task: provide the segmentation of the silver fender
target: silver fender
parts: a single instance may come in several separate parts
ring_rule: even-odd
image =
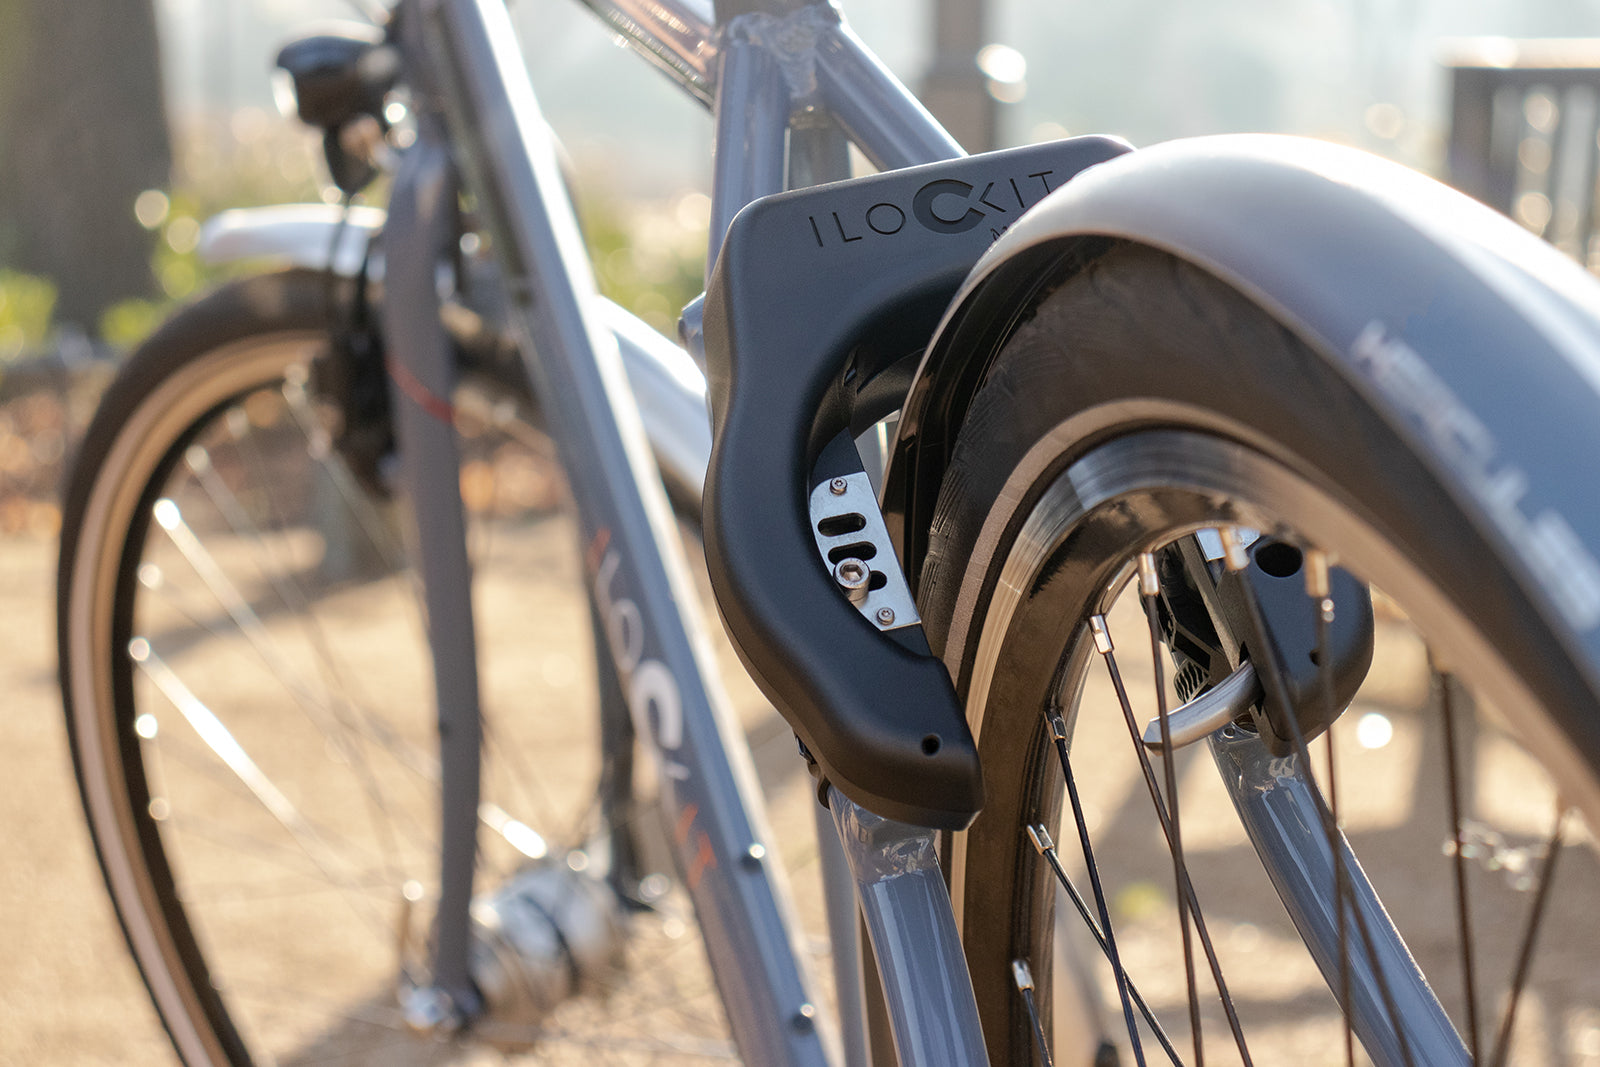
[[[203,260],[213,264],[255,259],[267,259],[298,268],[321,271],[330,269],[341,276],[352,277],[360,270],[372,242],[383,226],[387,214],[381,209],[368,206],[353,206],[347,210],[332,204],[294,204],[227,210],[205,221],[196,251]],[[343,231],[339,231],[340,219],[346,219]]]
[[[658,463],[670,484],[698,501],[712,447],[704,374],[684,350],[618,305],[603,299],[602,316],[618,340],[624,364]],[[352,206],[341,231],[340,223],[346,212],[338,205],[300,204],[229,210],[205,222],[197,251],[210,264],[261,258],[309,270],[332,270],[345,278],[357,274],[387,216],[379,207]]]
[[[1415,172],[1357,151],[1295,138],[1253,135],[1175,141],[1115,158],[1078,175],[1019,219],[976,264],[935,334],[907,400],[888,477],[884,507],[900,516],[903,554],[915,565],[942,470],[969,398],[990,361],[1034,301],[1112,242],[1136,242],[1190,261],[1243,293],[1319,352],[1429,466],[1518,576],[1519,583],[1594,693],[1600,690],[1600,484],[1592,471],[1600,451],[1600,285],[1577,265],[1498,213]],[[1600,753],[1600,717],[1591,705],[1574,709],[1564,727],[1581,749]]]

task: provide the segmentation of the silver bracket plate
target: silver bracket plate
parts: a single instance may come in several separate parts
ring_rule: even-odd
[[[1263,690],[1253,665],[1247,659],[1221,683],[1169,713],[1168,729],[1172,748],[1177,749],[1202,739],[1221,727],[1247,713],[1251,705],[1262,700]],[[1159,753],[1164,748],[1159,718],[1148,721],[1142,736],[1142,742],[1147,749]]]
[[[854,473],[825,481],[814,488],[808,501],[812,531],[827,569],[840,587],[840,595],[850,598],[862,615],[884,632],[921,624],[907,581],[898,562],[869,479],[866,473]],[[858,559],[869,571],[863,597],[859,587],[851,590],[838,576],[841,562]]]

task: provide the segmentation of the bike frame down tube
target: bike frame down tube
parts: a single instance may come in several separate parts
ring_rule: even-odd
[[[550,134],[535,101],[503,0],[446,0],[420,8],[427,71],[439,79],[455,147],[505,267],[513,321],[578,504],[587,577],[638,732],[657,751],[664,805],[679,845],[678,865],[694,902],[733,1033],[743,1055],[753,1063],[826,1064],[826,1047],[793,938],[792,908],[768,868],[769,837],[752,766],[715,675],[707,636],[678,608],[696,599],[676,531],[620,361],[615,338],[599,318],[593,277],[560,175]],[[436,972],[450,972],[442,938]]]
[[[766,819],[752,764],[718,684],[708,642],[692,609],[695,597],[670,513],[618,355],[616,340],[599,316],[593,276],[557,164],[551,135],[539,111],[503,0],[424,0],[405,42],[415,64],[437,80],[453,147],[504,264],[514,324],[570,479],[582,530],[586,570],[636,728],[658,757],[663,805],[679,839],[678,864],[694,903],[734,1037],[747,1062],[799,1064],[826,1063],[830,1045],[809,995],[790,905],[780,880],[769,875]],[[870,132],[888,134],[865,148],[869,157],[900,165],[960,154],[954,143],[842,26],[817,47],[828,59],[816,64],[824,93],[866,91],[882,100],[857,100],[857,111],[882,115]],[[782,152],[789,109],[771,107],[729,144],[719,139],[714,216],[740,201],[772,191],[772,168],[749,169],[751,160]],[[718,102],[719,118],[743,111],[750,96],[794,98],[778,64],[754,62]],[[441,914],[436,974],[465,973],[466,941],[445,937],[451,917]],[[395,360],[428,362],[415,341],[401,341],[390,349]],[[474,828],[465,822],[445,831],[470,835]],[[446,804],[454,788],[446,765]]]

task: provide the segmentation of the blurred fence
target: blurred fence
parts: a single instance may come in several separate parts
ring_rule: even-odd
[[[1452,76],[1452,110],[1448,165],[1452,182],[1463,191],[1508,214],[1590,268],[1600,271],[1600,241],[1596,213],[1597,160],[1600,146],[1600,39],[1523,40],[1484,39],[1456,43],[1446,50],[1446,61]]]

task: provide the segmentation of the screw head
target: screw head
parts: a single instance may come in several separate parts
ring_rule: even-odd
[[[834,580],[841,590],[845,592],[852,603],[860,606],[866,599],[869,592],[871,571],[863,561],[855,558],[846,558],[837,564],[833,573]]]
[[[880,625],[887,626],[892,624],[895,620],[895,614],[892,608],[886,607],[882,607],[876,611],[876,618]]]
[[[848,589],[854,589],[863,585],[870,579],[870,572],[865,563],[857,558],[847,558],[842,560],[835,566],[834,575],[838,584]]]
[[[848,487],[848,483],[846,479],[842,477],[836,477],[831,480],[829,484],[830,492],[834,495],[844,495]]]

